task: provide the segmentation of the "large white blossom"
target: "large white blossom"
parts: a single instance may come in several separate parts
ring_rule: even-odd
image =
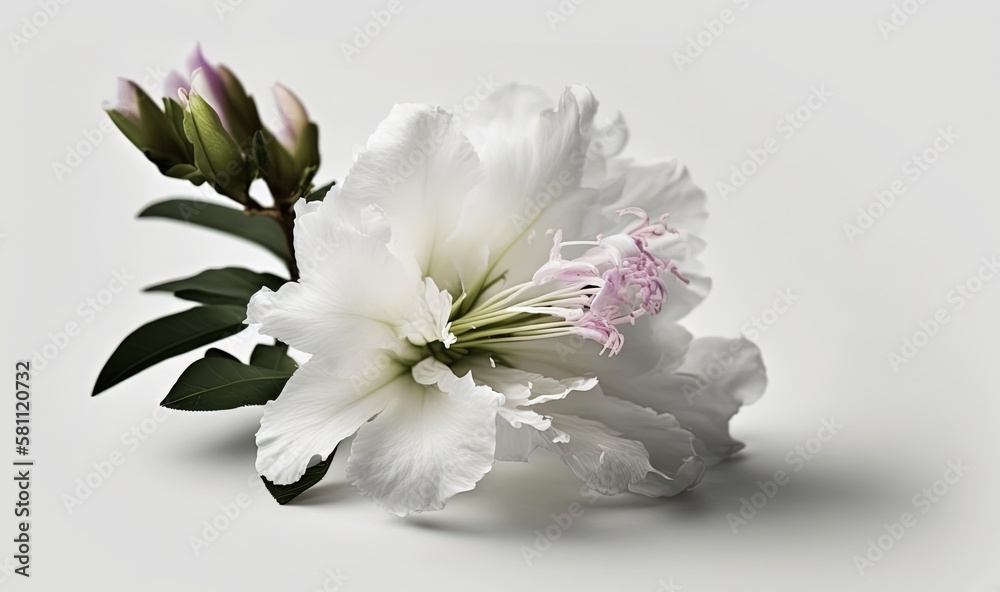
[[[694,259],[704,246],[697,236],[705,220],[705,196],[675,159],[640,165],[618,156],[628,134],[620,117],[603,126],[594,123],[598,103],[587,87],[569,87],[555,103],[533,87],[510,86],[498,91],[462,122],[441,108],[414,104],[396,105],[358,156],[339,191],[320,202],[298,203],[294,239],[301,279],[274,292],[264,287],[249,303],[247,320],[265,333],[311,355],[276,400],[266,405],[257,438],[257,470],[278,485],[296,482],[314,458],[328,456],[341,441],[355,434],[347,467],[348,480],[383,508],[397,515],[442,508],[452,495],[472,489],[496,461],[525,461],[538,447],[559,455],[586,485],[604,495],[630,491],[652,496],[670,496],[697,485],[707,467],[742,448],[729,434],[729,418],[763,392],[766,380],[758,349],[743,339],[695,338],[676,322],[701,301],[711,285]]]

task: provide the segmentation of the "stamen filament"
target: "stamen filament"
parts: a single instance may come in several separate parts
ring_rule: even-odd
[[[458,323],[454,323],[451,328],[452,333],[457,336],[470,330],[475,330],[481,327],[505,321],[523,315],[529,315],[533,314],[519,311],[510,311],[505,309],[491,314]]]
[[[463,343],[463,347],[473,347],[483,345],[501,343],[529,341],[539,339],[543,337],[546,338],[556,337],[574,334],[569,328],[552,332],[543,336],[539,335],[519,336],[478,339],[472,341]]]
[[[550,322],[520,325],[510,325],[488,330],[475,330],[473,335],[467,335],[465,340],[473,340],[488,336],[531,332],[556,328],[563,328],[572,326],[571,323],[564,321],[554,321]],[[463,338],[459,338],[455,345],[464,344]]]
[[[461,318],[456,324],[465,324],[471,320],[492,312],[506,309],[508,303],[526,290],[535,286],[532,282],[527,282],[511,289],[512,293],[497,302],[492,302],[499,294]],[[592,295],[600,292],[598,287],[587,287],[587,283],[577,283],[519,303],[518,306],[534,306],[556,298],[572,295]]]

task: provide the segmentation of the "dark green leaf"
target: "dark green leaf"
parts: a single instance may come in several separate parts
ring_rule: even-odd
[[[318,200],[323,200],[332,187],[336,185],[336,181],[333,181],[316,189],[306,196],[306,200],[310,202]]]
[[[270,273],[259,273],[241,268],[231,267],[207,270],[194,276],[148,287],[145,291],[158,291],[173,292],[178,298],[209,304],[229,304],[245,306],[253,295],[265,286],[277,291],[287,280]]]
[[[268,158],[267,140],[261,130],[257,130],[252,136],[251,152],[261,171],[268,171],[269,156]]]
[[[194,308],[152,321],[131,333],[118,347],[101,370],[92,394],[97,394],[134,375],[162,361],[237,333],[247,327],[243,324],[246,314],[245,307],[226,305],[214,305]]]
[[[137,217],[144,218],[163,218],[186,222],[224,232],[260,245],[276,255],[283,261],[290,262],[290,257],[280,225],[273,219],[263,216],[247,214],[240,210],[192,199],[174,198],[153,204],[142,211]]]
[[[216,348],[209,348],[205,353],[205,357],[209,358],[213,357],[227,359],[234,361],[240,361],[236,357],[229,353],[223,350]]]
[[[281,343],[273,345],[258,344],[250,355],[250,364],[259,367],[282,371],[293,372],[298,368],[297,364],[287,353],[288,345]]]
[[[321,481],[327,472],[332,462],[336,452],[336,447],[328,458],[316,465],[307,469],[299,481],[288,485],[276,485],[263,477],[261,477],[267,489],[280,505],[285,505],[307,490]]]
[[[160,405],[174,409],[193,411],[206,411],[230,409],[251,405],[262,405],[278,397],[292,373],[247,365],[238,361],[217,357],[207,357],[194,362],[184,371]]]

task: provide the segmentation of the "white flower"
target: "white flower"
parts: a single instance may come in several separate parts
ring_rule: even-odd
[[[555,105],[538,90],[512,85],[495,93],[459,126],[447,111],[426,105],[397,105],[372,136],[336,195],[296,206],[295,251],[302,278],[273,292],[265,288],[250,301],[247,322],[313,357],[292,376],[279,398],[266,405],[258,436],[258,472],[279,485],[296,482],[314,457],[327,457],[342,440],[356,433],[347,467],[348,480],[382,507],[398,516],[442,507],[453,494],[472,489],[496,460],[523,461],[539,446],[560,455],[588,487],[607,495],[629,490],[651,496],[673,495],[698,484],[706,465],[728,457],[742,446],[728,435],[728,421],[739,408],[761,395],[766,381],[758,350],[746,340],[695,339],[676,322],[704,298],[710,284],[693,259],[704,246],[696,235],[705,219],[705,197],[676,160],[639,165],[617,156],[628,134],[620,117],[607,126],[595,125],[596,100],[586,87],[569,87]]]

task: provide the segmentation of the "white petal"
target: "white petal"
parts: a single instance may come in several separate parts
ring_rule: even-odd
[[[762,396],[767,386],[766,372],[759,348],[749,340],[708,337],[695,340],[684,363],[675,375],[671,390],[676,393],[678,383],[682,383],[681,389],[686,405],[679,406],[675,413],[679,420],[698,437],[698,443],[703,446],[703,455],[711,462],[722,460],[742,449],[744,445],[729,435],[729,421],[742,406],[751,404]],[[691,386],[693,376],[695,391],[684,391],[684,386]]]
[[[583,180],[584,186],[603,187],[608,181],[608,165],[617,155],[623,151],[629,140],[630,132],[622,113],[617,113],[614,119],[609,121],[596,121],[591,134],[591,138]]]
[[[455,369],[470,370],[476,383],[488,386],[494,391],[504,396],[504,401],[498,412],[514,428],[525,426],[538,430],[548,430],[551,424],[548,418],[530,409],[532,405],[563,398],[573,391],[589,390],[597,384],[596,378],[575,377],[563,380],[559,380],[505,366],[495,366],[489,363],[483,358],[464,359],[457,364]]]
[[[612,120],[595,127],[590,148],[591,153],[595,153],[605,158],[613,158],[622,152],[628,143],[630,132],[623,115],[619,111]]]
[[[460,372],[470,371],[476,383],[487,386],[504,396],[496,419],[497,431],[496,460],[525,462],[533,450],[547,441],[543,433],[551,428],[551,418],[531,410],[530,406],[562,398],[573,391],[593,388],[596,384],[596,378],[578,378],[558,380],[504,366],[498,366],[491,360],[481,357],[467,357],[454,364],[453,369]]]
[[[478,152],[482,153],[494,146],[512,143],[520,136],[526,133],[536,124],[541,113],[554,107],[555,101],[543,91],[535,87],[518,84],[508,84],[496,90],[480,103],[479,107],[464,117],[461,122],[463,130],[470,139]]]
[[[365,149],[351,168],[341,188],[340,199],[359,207],[376,203],[391,220],[393,238],[399,250],[411,253],[425,276],[433,277],[441,288],[460,293],[462,284],[458,271],[466,266],[464,259],[480,255],[481,251],[448,248],[445,243],[456,228],[466,196],[480,178],[479,160],[470,142],[459,130],[451,115],[441,109],[425,105],[396,105],[370,138]]]
[[[465,388],[468,373],[463,373],[461,378],[455,372],[453,368],[446,365],[432,357],[426,357],[411,368],[412,377],[419,384],[425,386],[434,386],[445,392],[451,392]],[[494,391],[493,396],[499,398],[502,405],[502,395]]]
[[[655,343],[660,353],[660,358],[655,367],[661,372],[671,371],[679,367],[683,362],[694,339],[693,335],[684,327],[672,321],[669,316],[662,313],[646,320],[650,328],[650,332],[633,335],[628,335],[631,339],[630,344],[636,349],[647,347],[649,343]],[[642,341],[646,339],[651,341]]]
[[[626,490],[631,484],[644,480],[650,471],[655,471],[649,461],[649,456],[642,443],[628,439],[599,422],[570,415],[553,414],[553,428],[548,432],[553,439],[561,432],[569,435],[569,442],[547,442],[546,447],[560,453],[569,467],[589,488],[606,495],[613,495]]]
[[[260,474],[279,485],[294,483],[301,477],[313,456],[327,457],[342,439],[348,437],[402,392],[406,395],[403,385],[412,382],[404,368],[387,362],[381,370],[374,370],[370,376],[343,377],[330,373],[322,362],[314,359],[306,363],[295,372],[277,399],[266,404],[256,440],[258,450],[256,468]]]
[[[654,316],[645,316],[637,320],[636,324],[618,326],[625,339],[623,355],[613,356],[599,355],[601,344],[575,336],[495,345],[493,350],[509,362],[510,366],[558,379],[563,379],[581,376],[596,376],[607,391],[607,385],[630,384],[635,378],[657,370],[674,369],[680,366],[692,339],[691,334],[681,326],[666,320],[662,314]]]
[[[393,514],[403,516],[420,511],[441,509],[452,495],[471,489],[492,468],[496,439],[496,411],[501,398],[487,387],[476,386],[469,374],[440,381],[438,386],[425,386],[412,379],[405,382],[405,392],[399,393],[376,419],[361,428],[353,443],[346,476],[365,495]],[[433,361],[420,370],[424,378],[440,370]]]
[[[344,232],[350,232],[372,238],[382,243],[387,243],[391,237],[391,228],[388,217],[383,210],[373,203],[360,207],[356,204],[340,198],[340,185],[330,188],[324,200],[308,201],[301,199],[295,203],[295,230],[294,234],[296,257],[300,271],[307,275],[312,271],[321,266],[336,249]],[[419,271],[415,270],[415,275],[419,276]]]
[[[374,243],[387,244],[391,238],[391,228],[387,215],[375,204],[360,207],[339,198],[340,186],[334,186],[329,190],[325,199],[310,202],[303,198],[294,203],[295,217],[294,242],[296,259],[301,276],[306,278],[326,273],[331,257],[336,257],[345,237],[358,236],[370,239]],[[396,256],[410,278],[421,278],[421,273],[409,257]]]
[[[501,132],[499,124],[478,149],[483,163],[484,179],[470,196],[459,226],[475,230],[464,235],[465,245],[488,244],[493,278],[506,270],[510,272],[508,279],[513,282],[527,281],[537,268],[546,261],[549,248],[545,241],[531,241],[533,235],[555,227],[562,227],[569,236],[577,236],[576,225],[581,218],[581,209],[592,202],[596,205],[597,191],[579,187],[588,151],[591,124],[597,108],[597,101],[589,90],[581,86],[566,88],[554,110],[531,113],[518,108],[517,114],[510,117],[508,133]],[[557,216],[548,215],[554,208],[561,211]]]
[[[592,389],[597,383],[596,379],[589,377],[574,377],[562,380],[547,377],[538,373],[528,372],[514,367],[493,365],[482,357],[472,357],[460,361],[457,366],[470,369],[477,384],[484,384],[505,396],[509,403],[520,405],[531,405],[548,400],[562,398],[572,391]]]
[[[421,284],[377,239],[345,230],[335,237],[337,241],[317,268],[305,270],[299,282],[287,282],[276,293],[265,288],[253,296],[248,305],[247,323],[260,324],[261,333],[274,337],[303,352],[337,359],[348,367],[353,361],[369,356],[374,349],[389,349],[394,351],[400,346],[395,329],[411,319]]]
[[[660,412],[673,414],[684,428],[696,435],[695,448],[710,465],[722,460],[743,449],[743,444],[733,439],[729,432],[729,421],[743,405],[750,404],[761,396],[766,387],[767,379],[759,349],[748,340],[711,337],[694,340],[682,366],[674,373],[653,373],[638,378],[630,384],[619,384],[607,392]]]
[[[522,424],[518,427],[514,427],[508,420],[498,414],[496,422],[496,442],[495,459],[499,461],[522,462],[527,462],[530,455],[537,447],[545,444],[545,434],[532,426]]]
[[[705,463],[696,455],[693,435],[682,427],[674,417],[668,414],[659,414],[652,410],[624,400],[602,394],[598,388],[588,392],[575,393],[567,398],[541,406],[548,412],[573,415],[599,421],[604,425],[626,438],[640,442],[648,453],[649,463],[656,470],[642,478],[640,483],[629,488],[634,491],[652,496],[670,496],[691,488],[699,482],[705,469]]]
[[[309,201],[304,198],[300,198],[293,205],[296,225],[307,215],[318,213],[324,202],[320,200]],[[327,197],[334,197],[339,191],[339,187],[333,185],[328,192]]]
[[[345,234],[353,234],[371,238],[380,243],[387,243],[391,236],[390,224],[385,212],[373,204],[358,206],[339,197],[340,188],[336,186],[331,188],[324,200],[309,202],[304,199],[298,200],[295,205],[296,214],[294,235],[296,258],[301,275],[307,277],[314,273],[322,273],[326,262],[337,252]],[[419,270],[412,270],[413,275],[419,277]]]
[[[610,176],[623,176],[626,180],[622,193],[617,202],[607,205],[605,209],[607,217],[613,217],[615,211],[622,208],[634,206],[644,208],[653,218],[668,212],[669,216],[669,225],[687,234],[696,234],[701,231],[708,216],[706,208],[707,197],[704,191],[694,183],[686,166],[675,159],[664,160],[647,164],[637,164],[625,159],[616,159],[610,162]]]
[[[712,280],[700,274],[686,270],[682,267],[681,271],[690,282],[686,283],[672,275],[666,277],[665,281],[667,285],[667,298],[659,317],[667,321],[676,321],[685,317],[705,299],[712,287]]]
[[[628,486],[631,492],[651,497],[670,497],[695,487],[703,478],[706,468],[706,463],[700,456],[691,456],[686,459],[679,468],[669,476],[655,472],[651,472],[643,479]]]

